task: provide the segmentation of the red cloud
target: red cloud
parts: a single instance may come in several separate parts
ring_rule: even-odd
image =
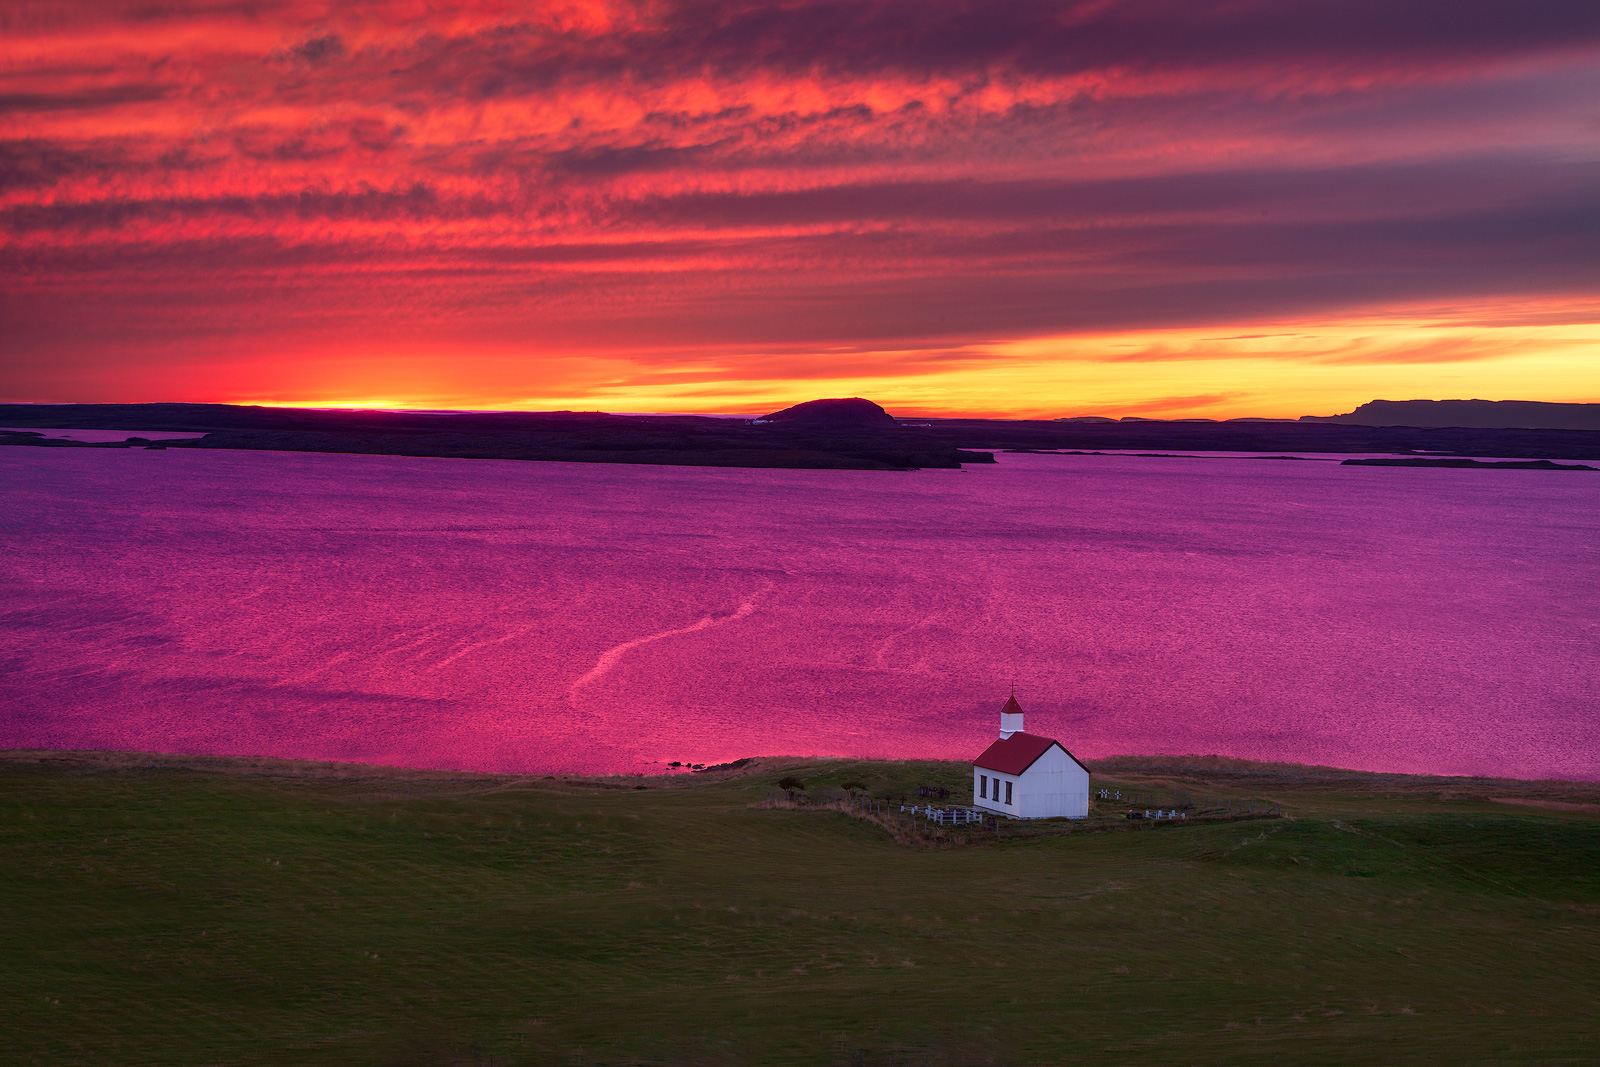
[[[1584,291],[1599,267],[1591,138],[1600,9],[1585,0],[1536,0],[1515,9],[1455,0],[1164,2],[575,3],[542,6],[536,14],[417,2],[382,4],[87,3],[34,6],[5,15],[0,104],[10,131],[0,145],[0,250],[15,357],[103,361],[112,349],[160,367],[175,344],[206,343],[324,352],[378,335],[440,350],[478,341],[539,351],[659,351],[665,363],[683,346],[936,348],[1049,333],[1278,318],[1399,302],[1492,301]]]

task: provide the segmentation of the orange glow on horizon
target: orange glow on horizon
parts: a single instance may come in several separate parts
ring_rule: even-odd
[[[840,361],[857,366],[899,368],[891,373],[846,373],[816,377],[735,378],[730,371],[761,356],[737,352],[697,362],[678,354],[666,375],[648,357],[607,356],[607,381],[556,380],[548,391],[517,390],[538,360],[505,362],[522,381],[467,391],[438,390],[436,371],[464,357],[433,360],[415,352],[404,361],[435,381],[410,390],[398,386],[393,365],[377,352],[343,370],[341,391],[223,393],[205,398],[230,403],[312,408],[760,414],[821,396],[866,396],[898,415],[940,417],[1055,418],[1078,415],[1233,418],[1284,418],[1345,412],[1371,399],[1475,398],[1600,402],[1600,322],[1479,324],[1473,312],[1445,317],[1389,316],[1339,323],[1273,323],[1053,337],[925,351],[787,352],[781,360],[817,366]],[[386,385],[383,394],[356,392],[364,369]],[[1525,308],[1522,317],[1534,318],[1563,309]]]

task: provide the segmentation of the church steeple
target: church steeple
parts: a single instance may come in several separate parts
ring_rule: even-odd
[[[1024,721],[1024,714],[1017,701],[1013,690],[1001,711],[1000,732],[999,736],[1003,740],[1009,738],[1015,733],[1025,732]]]

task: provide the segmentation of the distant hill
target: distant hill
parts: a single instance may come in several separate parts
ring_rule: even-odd
[[[1381,427],[1400,426],[1427,428],[1457,427],[1466,428],[1503,428],[1600,430],[1600,404],[1562,403],[1511,400],[1496,401],[1474,400],[1420,400],[1398,401],[1376,400],[1363,404],[1349,414],[1329,416],[1302,416],[1300,421]]]
[[[838,399],[819,399],[798,404],[760,417],[760,423],[842,427],[895,426],[895,419],[876,403],[862,398],[842,398]]]

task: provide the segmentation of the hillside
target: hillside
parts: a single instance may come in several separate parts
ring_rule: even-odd
[[[1170,451],[1380,453],[1538,459],[1600,460],[1600,431],[1353,425],[1339,418],[1293,422],[1129,420],[1106,422],[976,419],[895,420],[866,400],[854,399],[808,403],[755,420],[686,416],[615,415],[596,412],[463,412],[339,411],[194,404],[88,405],[0,405],[0,427],[27,429],[113,429],[131,432],[191,432],[201,436],[189,440],[77,443],[0,429],[0,446],[262,450],[494,459],[748,467],[899,470],[994,462],[994,451]]]
[[[1362,404],[1351,413],[1332,416],[1303,416],[1301,421],[1381,427],[1511,429],[1542,429],[1600,431],[1600,403],[1557,403],[1515,400],[1492,401],[1474,400],[1419,400],[1399,401],[1375,400]]]
[[[531,778],[176,757],[12,753],[1,762],[0,997],[11,1062],[47,1064],[769,1064],[1573,1063],[1593,1057],[1600,1029],[1600,829],[1594,785],[1421,779],[1215,760],[1122,762],[1095,784],[1161,792],[1174,784],[1281,801],[1285,818],[1060,836],[1003,835],[945,848],[898,844],[880,828],[836,812],[763,808],[779,776],[798,774],[814,789],[860,779],[884,794],[967,780],[961,764],[772,760],[676,779]]]

